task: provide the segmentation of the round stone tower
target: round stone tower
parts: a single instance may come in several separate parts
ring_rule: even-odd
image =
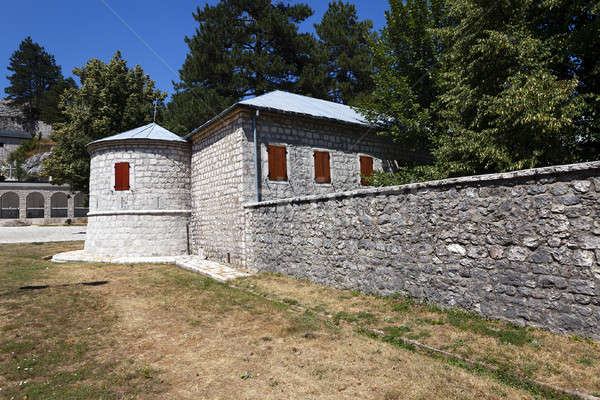
[[[96,256],[119,257],[142,256],[174,256],[188,253],[188,224],[191,211],[190,176],[190,144],[182,138],[156,124],[152,123],[117,135],[101,139],[88,144],[88,150],[91,156],[90,173],[88,224],[85,245],[85,253]]]

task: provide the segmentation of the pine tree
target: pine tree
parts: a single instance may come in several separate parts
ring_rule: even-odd
[[[138,64],[130,69],[118,51],[108,64],[96,59],[91,59],[82,68],[77,68],[72,72],[80,79],[81,87],[67,89],[61,101],[61,106],[66,117],[66,122],[57,124],[57,128],[50,136],[56,143],[50,157],[44,160],[44,174],[51,176],[55,184],[69,184],[73,190],[88,192],[90,157],[85,147],[91,141],[123,132],[153,121],[153,102],[158,101],[162,113],[164,108],[163,104],[166,94],[156,90],[154,83]]]
[[[10,85],[4,90],[14,105],[21,106],[24,116],[24,124],[33,137],[37,127],[37,122],[40,118],[41,113],[40,108],[44,98],[52,89],[55,85],[63,80],[60,66],[56,64],[54,56],[45,51],[44,47],[33,41],[30,36],[20,43],[19,48],[10,56],[8,70],[12,72],[8,77]]]
[[[175,84],[176,91],[170,106],[169,124],[180,125],[185,132],[197,127],[199,121],[205,121],[221,111],[224,104],[229,105],[248,96],[256,96],[275,89],[311,94],[311,81],[301,76],[305,67],[313,72],[311,53],[315,47],[315,40],[312,35],[298,33],[298,24],[314,13],[308,5],[301,3],[289,5],[281,1],[274,3],[269,0],[222,0],[215,5],[207,5],[202,9],[198,8],[193,15],[198,24],[194,36],[184,38],[190,50],[180,71],[180,82]],[[196,97],[201,108],[197,109],[195,120],[188,120],[177,113],[189,114],[189,109],[184,104],[191,96]],[[187,100],[179,100],[180,96]]]
[[[320,24],[315,24],[315,29],[320,41],[320,45],[324,53],[324,57],[326,76],[324,84],[326,88],[328,98],[334,101],[350,105],[370,92],[374,86],[371,78],[372,66],[372,60],[369,42],[372,35],[372,24],[370,20],[359,21],[355,6],[340,0],[337,0],[329,3],[328,9],[323,16]]]

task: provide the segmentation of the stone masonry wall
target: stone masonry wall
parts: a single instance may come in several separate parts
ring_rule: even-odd
[[[589,163],[470,177],[384,188],[375,188],[318,196],[311,196],[246,205],[246,242],[249,267],[263,271],[276,271],[323,284],[389,295],[397,292],[445,306],[458,307],[488,316],[562,332],[573,332],[600,339],[600,162]]]
[[[190,210],[190,152],[188,146],[177,144],[173,145],[162,143],[139,143],[108,144],[92,150],[90,166],[90,212],[113,210]],[[118,162],[128,162],[130,166],[130,191],[114,191],[114,165]]]
[[[105,142],[91,147],[90,180],[90,209],[86,236],[85,251],[93,255],[110,256],[158,256],[187,254],[189,245],[188,234],[188,226],[191,206],[190,193],[190,145],[146,140],[136,140],[118,143]],[[128,162],[130,166],[129,180],[130,190],[114,191],[115,167],[116,162]]]
[[[361,187],[360,166],[359,155],[372,156],[375,170],[386,171],[395,171],[400,163],[409,160],[425,158],[395,145],[388,139],[381,138],[367,128],[351,125],[336,124],[309,118],[284,116],[262,111],[257,119],[257,130],[260,146],[259,161],[261,178],[260,182],[261,200],[269,200],[306,195],[322,194],[355,189]],[[242,121],[245,134],[244,169],[247,173],[244,182],[244,191],[247,195],[245,201],[255,201],[254,145],[251,113],[246,112]],[[267,148],[268,144],[285,145],[287,149],[287,165],[288,181],[269,181],[268,176],[268,159]],[[330,158],[331,183],[316,183],[314,179],[314,159],[313,154],[314,150],[329,151]]]
[[[243,211],[242,207],[244,195],[242,185],[244,172],[242,162],[242,150],[243,132],[240,126],[239,114],[234,114],[193,138],[191,163],[193,173],[191,178],[192,210],[191,222],[192,252],[196,254],[202,254],[212,259],[239,265],[244,265],[243,222]]]

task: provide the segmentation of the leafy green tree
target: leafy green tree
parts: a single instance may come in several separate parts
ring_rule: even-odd
[[[373,80],[375,87],[371,94],[359,103],[359,110],[373,123],[378,127],[380,133],[391,137],[413,150],[428,151],[432,149],[432,136],[435,131],[435,117],[433,113],[433,106],[440,92],[439,79],[441,68],[439,61],[441,45],[432,31],[446,24],[446,14],[444,0],[390,0],[390,10],[386,12],[386,25],[372,44],[374,68]]]
[[[50,54],[41,46],[28,37],[20,43],[19,48],[10,57],[8,69],[12,74],[7,77],[10,84],[4,90],[13,104],[22,108],[24,116],[23,124],[33,137],[37,127],[37,123],[41,115],[40,109],[45,97],[63,78],[61,71],[61,67],[57,65],[54,56]]]
[[[586,59],[598,50],[588,49],[589,54],[580,54],[561,48],[574,40],[571,22],[575,17],[570,7],[563,7],[561,16],[557,17],[554,6],[566,6],[567,1],[502,0],[448,0],[450,16],[456,23],[437,31],[448,50],[444,55],[443,93],[439,96],[438,109],[442,128],[434,151],[439,169],[450,176],[503,171],[572,162],[580,160],[582,140],[590,140],[584,133],[595,123],[594,118],[580,91],[585,84],[577,75],[577,59]],[[564,23],[564,29],[550,31],[542,24],[557,18]],[[594,34],[588,38],[598,44],[599,27],[596,19]]]
[[[324,84],[327,90],[327,97],[333,101],[346,104],[351,104],[371,91],[373,87],[373,82],[371,78],[372,66],[372,59],[369,41],[372,35],[373,23],[369,20],[359,21],[355,6],[340,0],[337,0],[329,3],[328,9],[323,16],[320,24],[315,24],[315,29],[320,41],[320,45],[324,53],[324,59],[326,75]]]
[[[108,64],[96,59],[91,59],[82,68],[77,68],[72,72],[80,79],[81,87],[67,89],[61,101],[61,106],[67,119],[66,123],[57,123],[57,128],[50,136],[56,143],[50,157],[44,160],[44,174],[51,176],[55,184],[69,184],[73,190],[88,192],[90,159],[86,147],[89,142],[125,131],[153,121],[153,103],[158,100],[162,115],[163,104],[166,94],[156,90],[154,83],[138,64],[130,69],[118,51]]]
[[[308,5],[301,3],[290,5],[282,1],[260,0],[222,0],[215,5],[207,5],[202,9],[198,7],[193,15],[198,24],[194,36],[184,38],[190,50],[180,71],[180,81],[174,85],[177,91],[173,96],[173,105],[169,107],[169,120],[175,125],[182,125],[187,132],[196,127],[199,120],[204,121],[222,111],[224,105],[229,105],[245,97],[258,95],[277,89],[310,94],[312,81],[301,77],[304,67],[314,72],[311,56],[316,40],[311,34],[298,32],[298,24],[314,13]],[[197,97],[201,108],[196,109],[196,118],[190,121],[184,117],[191,112],[185,104],[192,96]]]

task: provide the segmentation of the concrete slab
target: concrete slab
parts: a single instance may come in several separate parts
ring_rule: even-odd
[[[250,276],[250,274],[217,262],[206,260],[198,256],[189,255],[185,256],[142,257],[101,257],[88,254],[83,250],[77,250],[53,255],[52,262],[86,262],[109,263],[127,264],[140,263],[163,264],[174,264],[180,267],[212,278],[218,281],[223,282],[240,277]]]
[[[76,241],[85,240],[86,226],[18,226],[14,227],[0,227],[0,244],[5,243],[20,243],[43,242],[70,241]]]

